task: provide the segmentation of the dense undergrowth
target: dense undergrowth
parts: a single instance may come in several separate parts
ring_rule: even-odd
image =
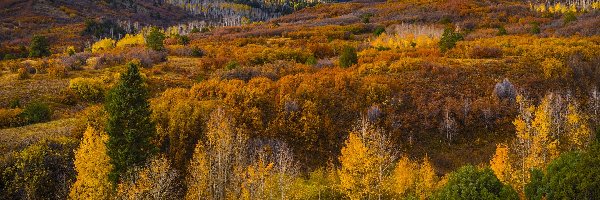
[[[597,7],[554,7],[553,11],[541,10],[540,5],[513,1],[451,1],[423,1],[353,2],[316,5],[269,21],[182,35],[156,29],[146,29],[118,40],[104,39],[87,46],[55,40],[32,42],[29,49],[6,45],[0,65],[0,149],[4,155],[0,161],[0,199],[41,198],[109,198],[306,199],[526,199],[594,199],[600,181],[588,167],[598,163],[596,150],[600,107],[600,42]],[[157,148],[127,164],[127,150],[114,150],[124,141],[135,150]],[[138,125],[130,119],[147,120],[151,131],[138,131]],[[37,51],[29,58],[12,54],[33,50]],[[51,55],[42,55],[44,43],[49,42]],[[148,106],[138,99],[137,93],[147,95]],[[144,82],[132,89],[126,83],[137,81]],[[145,141],[142,148],[135,149],[137,139]],[[563,174],[570,179],[561,180],[556,174]]]

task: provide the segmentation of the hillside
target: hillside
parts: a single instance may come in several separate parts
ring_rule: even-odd
[[[24,199],[30,197],[56,199],[98,199],[107,198],[154,199],[535,199],[595,199],[600,181],[597,172],[600,125],[600,1],[519,1],[429,0],[328,2],[320,1],[233,1],[173,0],[158,1],[126,0],[99,1],[93,0],[71,1],[12,0],[1,2],[0,71],[0,149],[4,155],[0,161],[0,199]]]

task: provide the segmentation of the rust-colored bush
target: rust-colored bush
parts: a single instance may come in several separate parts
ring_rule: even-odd
[[[22,112],[22,109],[17,108],[15,109],[0,109],[0,128],[14,127],[23,124],[23,120],[20,116]]]
[[[485,58],[498,58],[502,57],[502,49],[498,47],[486,47],[476,46],[471,49],[470,56],[472,58],[484,59]]]

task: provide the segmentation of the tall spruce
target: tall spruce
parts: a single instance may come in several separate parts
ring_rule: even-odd
[[[121,75],[120,79],[114,88],[109,91],[105,107],[108,114],[106,129],[109,139],[107,143],[108,151],[113,167],[114,167],[109,176],[113,183],[118,183],[121,176],[129,169],[135,166],[140,166],[145,163],[147,159],[155,153],[157,149],[151,142],[156,130],[155,125],[150,119],[151,112],[149,103],[147,100],[148,92],[138,69],[137,65],[129,62],[127,71]]]
[[[34,36],[32,39],[29,50],[29,57],[34,58],[42,57],[51,55],[49,42],[47,38],[44,36]]]
[[[164,33],[162,33],[160,29],[156,27],[152,27],[149,32],[145,39],[146,39],[146,43],[147,47],[153,50],[157,51],[164,50],[164,45],[163,43],[165,39],[165,37]]]

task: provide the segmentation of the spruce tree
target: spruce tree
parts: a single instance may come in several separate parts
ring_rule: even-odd
[[[151,142],[156,130],[155,125],[150,118],[151,112],[149,103],[147,100],[148,92],[146,88],[137,66],[129,62],[127,71],[121,75],[120,79],[114,88],[109,91],[105,107],[108,114],[106,129],[109,139],[107,143],[108,151],[113,166],[113,170],[110,174],[110,178],[113,183],[117,183],[122,175],[130,168],[144,164],[147,158],[151,157],[157,149]]]
[[[46,37],[42,36],[34,36],[32,39],[29,50],[29,57],[34,58],[47,56],[51,55],[51,53],[49,49],[50,47],[49,43]]]
[[[148,48],[153,49],[151,50],[159,51],[164,49],[164,44],[163,44],[165,37],[165,35],[161,32],[159,28],[155,27],[151,27],[150,31],[146,37],[146,44]]]

